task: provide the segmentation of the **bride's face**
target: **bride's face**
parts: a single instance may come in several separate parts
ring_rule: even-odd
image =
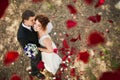
[[[42,27],[41,23],[37,20],[36,19],[34,26],[34,30],[36,31],[40,31]]]

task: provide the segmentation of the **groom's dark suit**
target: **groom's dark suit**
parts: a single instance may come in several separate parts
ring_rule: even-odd
[[[32,27],[31,30],[33,31],[31,31],[28,29],[24,27],[23,27],[22,23],[21,23],[18,30],[17,37],[17,38],[19,42],[23,49],[25,46],[26,45],[29,43],[33,43],[37,45],[39,47],[40,47],[40,43],[39,45],[38,40],[37,32],[34,31]],[[41,62],[41,53],[39,50],[39,52],[36,56],[35,58],[31,58],[31,63],[32,71],[32,75],[36,75],[40,72],[39,71],[37,67],[37,63],[38,64],[40,60]]]

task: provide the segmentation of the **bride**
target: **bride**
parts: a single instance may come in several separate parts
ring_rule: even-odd
[[[37,17],[36,15],[34,27],[35,31],[37,31],[38,32],[39,42],[41,45],[45,47],[46,48],[38,48],[41,52],[42,57],[42,61],[44,62],[45,69],[50,72],[54,75],[55,75],[58,69],[60,64],[62,61],[62,60],[57,53],[54,52],[54,49],[58,49],[57,48],[55,44],[52,40],[48,33],[51,31],[49,30],[48,29],[49,27],[50,30],[49,25],[48,28],[47,29],[47,26],[50,22],[48,18],[49,17],[47,17],[43,15],[38,15]]]

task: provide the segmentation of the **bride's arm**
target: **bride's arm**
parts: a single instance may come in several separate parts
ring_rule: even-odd
[[[45,52],[49,53],[53,52],[52,41],[50,38],[45,38],[43,42],[46,48],[38,48],[39,50]]]

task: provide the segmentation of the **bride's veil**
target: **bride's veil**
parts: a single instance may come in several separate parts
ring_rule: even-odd
[[[52,23],[50,21],[47,25],[47,32],[50,33],[52,31],[53,27]]]

